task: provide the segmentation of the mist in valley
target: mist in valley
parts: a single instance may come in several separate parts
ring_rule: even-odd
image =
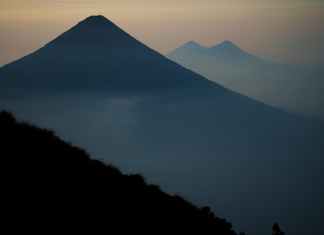
[[[280,221],[294,234],[307,230],[308,226],[319,229],[324,205],[322,199],[324,192],[320,185],[324,176],[321,168],[323,164],[320,134],[310,126],[298,126],[299,119],[293,116],[288,117],[290,126],[275,126],[287,118],[285,113],[279,119],[270,116],[273,109],[265,110],[265,116],[250,120],[248,110],[233,109],[230,101],[220,114],[217,107],[225,105],[219,96],[217,100],[202,94],[197,94],[189,99],[178,93],[171,92],[167,95],[140,94],[131,96],[120,95],[90,94],[58,95],[44,97],[40,100],[32,97],[24,100],[2,100],[0,108],[12,111],[20,119],[54,130],[59,136],[75,145],[82,146],[98,159],[114,164],[126,172],[143,174],[149,182],[160,184],[166,191],[179,194],[199,205],[211,205],[216,213],[231,220],[237,229],[255,234],[265,230],[274,221]],[[307,227],[296,226],[305,220],[304,214],[313,214],[307,219]],[[295,133],[302,131],[302,135],[298,137]],[[239,121],[235,123],[239,114]],[[225,123],[232,123],[232,127]],[[294,215],[290,214],[293,209]]]

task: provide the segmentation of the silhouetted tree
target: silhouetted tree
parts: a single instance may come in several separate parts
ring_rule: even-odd
[[[272,229],[272,235],[284,235],[285,234],[281,229],[278,223],[274,223]]]

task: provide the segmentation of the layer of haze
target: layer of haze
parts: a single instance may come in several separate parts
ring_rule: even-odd
[[[206,45],[211,45],[227,39],[235,42],[248,51],[274,60],[292,63],[324,64],[324,0],[318,0],[234,0],[202,0],[198,1],[192,0],[140,0],[136,1],[130,0],[55,0],[0,0],[0,65],[8,63],[40,47],[82,19],[90,15],[102,14],[145,43],[162,53],[166,53],[183,43],[190,40],[194,40]]]

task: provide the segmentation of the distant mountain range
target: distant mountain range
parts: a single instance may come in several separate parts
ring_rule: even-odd
[[[193,41],[191,41],[186,43],[182,46],[176,49],[167,56],[174,57],[187,55],[188,56],[192,56],[196,54],[204,56],[212,56],[213,58],[217,58],[224,61],[241,62],[248,61],[261,62],[260,59],[246,52],[241,49],[231,41],[224,41],[221,43],[211,47],[205,47]]]
[[[272,62],[258,57],[244,51],[230,41],[226,41],[210,48],[202,46],[195,42],[189,42],[171,52],[168,57],[178,63],[230,89],[270,105],[294,112],[300,113],[304,115],[311,116],[324,119],[324,96],[322,95],[324,90],[324,69],[318,66],[307,66],[283,64]]]
[[[63,138],[89,150],[92,156],[114,164],[126,172],[140,172],[148,179],[160,184],[168,192],[177,192],[198,204],[210,204],[218,215],[229,218],[241,230],[253,234],[265,234],[269,229],[269,223],[279,221],[290,234],[306,234],[310,228],[316,233],[320,233],[322,226],[324,189],[320,186],[323,182],[324,124],[320,122],[290,114],[229,90],[181,66],[142,44],[103,16],[93,16],[84,20],[37,51],[15,62],[0,68],[0,108],[14,112],[18,117],[44,127],[52,128]],[[237,54],[255,60],[254,56],[247,55],[230,43],[224,42],[219,51],[231,51],[232,56]]]

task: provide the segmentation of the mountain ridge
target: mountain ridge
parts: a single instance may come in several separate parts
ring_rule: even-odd
[[[171,60],[177,61],[177,60],[181,61],[182,58],[192,56],[196,54],[198,55],[211,57],[209,59],[232,61],[236,63],[241,63],[247,61],[252,61],[261,63],[265,63],[266,61],[254,55],[249,53],[238,46],[233,42],[229,40],[225,40],[212,46],[204,46],[194,41],[190,41],[183,44],[167,54],[167,57],[173,59]]]
[[[278,220],[287,227],[287,231],[294,234],[307,234],[310,227],[317,231],[321,231],[322,221],[315,218],[302,218],[301,224],[298,215],[307,214],[324,214],[319,210],[323,203],[323,189],[313,185],[320,185],[324,174],[320,167],[323,161],[323,123],[285,112],[229,90],[173,62],[142,44],[137,43],[122,33],[122,38],[127,38],[126,47],[117,40],[113,47],[106,43],[110,35],[102,36],[102,27],[89,28],[86,24],[66,36],[52,47],[48,47],[0,70],[0,108],[15,112],[19,118],[54,130],[66,139],[88,149],[96,158],[111,162],[125,170],[139,172],[166,188],[170,192],[179,192],[197,204],[212,205],[218,214],[230,219],[244,231],[253,234],[262,234],[268,231],[269,221]],[[302,197],[320,206],[303,205],[299,203]],[[95,34],[101,36],[99,46],[93,42]],[[78,43],[70,43],[70,38],[74,38]],[[7,80],[13,78],[14,82],[10,84]],[[295,208],[295,213],[291,215],[291,208]],[[282,209],[282,202],[288,205]],[[3,93],[9,97],[3,98]]]
[[[112,232],[130,230],[148,234],[158,228],[167,231],[193,231],[205,234],[211,234],[220,233],[228,235],[237,235],[230,224],[224,219],[216,217],[209,207],[197,207],[179,196],[165,193],[156,185],[148,184],[140,174],[126,175],[113,166],[92,159],[86,151],[70,144],[57,137],[52,131],[41,129],[26,123],[18,122],[13,115],[7,112],[0,111],[0,125],[1,131],[0,136],[3,146],[1,150],[1,167],[6,168],[1,172],[7,176],[3,184],[4,198],[8,206],[3,208],[7,215],[15,214],[20,216],[7,216],[5,221],[9,223],[29,224],[24,227],[25,231],[30,229],[37,230],[41,227],[48,226],[55,230],[71,228],[75,231],[80,231],[86,229],[91,229],[92,235],[95,231],[106,230]]]
[[[31,89],[60,90],[77,88],[78,89],[92,89],[102,90],[106,89],[111,90],[130,90],[137,91],[144,90],[151,91],[161,89],[171,89],[179,87],[199,89],[199,87],[215,87],[219,86],[196,74],[195,74],[171,61],[154,50],[150,49],[103,16],[91,16],[80,22],[38,50],[10,64],[6,65],[0,69],[0,81],[1,87],[6,87],[12,90],[19,87],[19,91]],[[77,81],[70,81],[77,77]],[[3,93],[9,93],[5,91]]]
[[[202,75],[210,80],[222,85],[228,89],[262,102],[268,105],[301,115],[319,119],[324,119],[324,112],[322,108],[324,104],[324,100],[322,95],[322,90],[324,83],[322,78],[324,73],[323,68],[316,66],[285,64],[261,58],[243,50],[234,48],[230,42],[224,44],[217,44],[214,51],[211,49],[201,50],[197,50],[183,46],[175,50],[168,55],[169,58],[189,69]]]

